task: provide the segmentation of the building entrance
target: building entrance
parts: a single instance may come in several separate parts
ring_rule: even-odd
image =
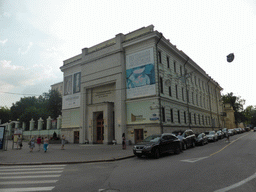
[[[97,118],[97,129],[96,127],[97,131],[97,143],[102,144],[103,144],[104,136],[104,124],[103,113],[100,113]]]
[[[134,130],[135,134],[135,143],[141,142],[144,138],[143,137],[143,129],[136,129]]]

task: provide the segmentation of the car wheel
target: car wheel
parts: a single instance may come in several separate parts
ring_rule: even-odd
[[[202,147],[204,145],[204,141],[202,141]]]
[[[157,159],[160,157],[159,149],[157,147],[154,152],[154,158]]]
[[[179,147],[178,146],[174,153],[177,154],[179,154],[181,152],[181,148]]]
[[[192,144],[192,148],[196,147],[195,146],[195,141],[193,141]]]
[[[142,157],[142,154],[136,154],[137,157],[140,158]]]

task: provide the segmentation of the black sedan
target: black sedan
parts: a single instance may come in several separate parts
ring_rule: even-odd
[[[196,138],[196,145],[203,145],[208,144],[208,139],[206,135],[204,134],[206,133],[203,133],[199,134]]]
[[[181,152],[181,142],[175,135],[167,133],[163,133],[165,134],[160,134],[152,135],[148,137],[141,142],[134,145],[133,149],[133,153],[138,157],[139,157],[143,156],[141,155],[152,156],[157,159],[159,158],[160,154],[173,152],[177,154]]]

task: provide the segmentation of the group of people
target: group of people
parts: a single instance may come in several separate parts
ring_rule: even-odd
[[[33,152],[34,147],[35,149],[35,144],[39,145],[38,146],[38,150],[39,152],[41,148],[41,144],[43,144],[44,153],[45,151],[46,153],[49,145],[49,139],[46,137],[42,138],[39,136],[36,140],[34,136],[32,136],[28,143],[30,150],[30,152]],[[18,137],[17,142],[17,149],[21,149],[23,145],[22,144],[22,139],[19,135]],[[61,148],[62,151],[64,149],[65,141],[65,137],[66,136],[62,135]]]
[[[28,144],[29,144],[30,152],[32,152],[35,147],[35,143],[37,143],[38,147],[38,151],[40,151],[41,145],[42,143],[43,145],[44,152],[47,152],[48,147],[49,143],[49,139],[46,137],[43,138],[43,136],[41,139],[40,135],[36,140],[34,136],[32,136]]]

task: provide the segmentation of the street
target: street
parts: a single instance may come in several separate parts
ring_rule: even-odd
[[[0,166],[0,192],[11,191],[26,191],[20,188],[27,188],[27,191],[56,191],[79,191],[87,192],[108,191],[105,189],[113,189],[111,191],[131,192],[170,191],[180,192],[183,191],[208,191],[217,192],[232,191],[230,192],[252,191],[256,191],[256,169],[255,165],[256,153],[255,149],[256,143],[256,134],[253,132],[247,132],[230,137],[230,143],[225,142],[225,138],[216,142],[210,143],[204,146],[200,146],[189,149],[178,155],[168,154],[156,159],[146,157],[138,158],[136,157],[120,161],[100,163],[60,165],[24,166]]]

